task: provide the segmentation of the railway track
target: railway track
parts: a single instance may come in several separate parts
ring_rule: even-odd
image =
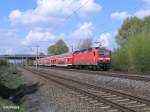
[[[95,103],[97,105],[103,109],[108,112],[150,112],[150,100],[145,99],[130,95],[109,89],[101,87],[97,87],[97,86],[85,83],[75,80],[63,77],[56,75],[53,74],[57,74],[53,72],[49,73],[43,71],[39,71],[29,68],[24,68],[27,70],[35,74],[37,74],[40,76],[53,81],[68,88],[77,92],[81,95],[79,96],[91,98],[91,102]]]
[[[85,73],[89,74],[90,72],[90,75],[94,75],[109,76],[119,78],[129,79],[139,81],[150,82],[150,76],[142,75],[131,74],[117,73],[114,72],[114,73],[111,72],[99,71],[83,70],[73,69],[59,68],[54,68],[53,66],[52,70],[53,69],[67,71],[75,72],[80,73]],[[41,68],[52,69],[50,67],[39,67]]]

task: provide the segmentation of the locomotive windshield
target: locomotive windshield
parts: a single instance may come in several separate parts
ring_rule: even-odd
[[[102,56],[110,56],[110,54],[111,56],[110,51],[100,51],[99,55]]]

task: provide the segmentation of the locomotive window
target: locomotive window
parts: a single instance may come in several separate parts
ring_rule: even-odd
[[[72,54],[76,54],[80,53],[80,51],[76,51]]]
[[[98,55],[103,56],[110,56],[110,54],[111,56],[110,51],[100,51],[100,54]]]
[[[88,51],[92,51],[92,48],[89,48]]]
[[[88,51],[86,50],[88,49],[84,49],[80,51],[83,53]]]
[[[99,47],[95,47],[95,49],[99,49]]]

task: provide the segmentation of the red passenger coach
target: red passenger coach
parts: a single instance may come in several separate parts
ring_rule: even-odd
[[[72,66],[73,62],[73,55],[71,52],[70,54],[66,54],[51,56],[43,58],[41,58],[36,61],[35,61],[34,60],[34,65],[36,65],[36,62],[39,64],[37,65],[51,66]]]
[[[109,50],[97,48],[88,48],[90,49],[86,49],[79,51],[75,51],[74,53],[70,53],[58,55],[51,56],[43,58],[41,58],[34,62],[34,66],[35,65],[37,61],[38,65],[51,66],[60,66],[76,68],[82,68],[97,69],[101,69],[106,70],[110,68],[111,68],[111,62],[112,60],[111,51]]]
[[[73,54],[71,53],[69,54],[56,55],[55,60],[56,58],[56,62],[54,63],[56,67],[57,66],[72,66],[73,62]]]
[[[43,58],[43,65],[48,66],[49,66],[49,57],[45,57],[47,58]]]

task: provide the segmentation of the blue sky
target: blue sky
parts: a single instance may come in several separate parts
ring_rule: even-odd
[[[69,46],[74,46],[75,49],[80,41],[83,41],[87,38],[93,38],[93,41],[98,41],[102,43],[102,45],[111,49],[115,48],[117,46],[115,42],[115,36],[118,30],[121,26],[123,22],[126,18],[135,16],[142,19],[146,16],[150,15],[150,0],[127,0],[125,1],[117,0],[61,0],[18,0],[4,0],[0,2],[0,40],[1,38],[0,45],[1,45],[0,50],[0,54],[24,53],[35,53],[35,45],[40,45],[40,52],[46,52],[47,46],[52,44],[56,42],[60,38],[64,39]]]

